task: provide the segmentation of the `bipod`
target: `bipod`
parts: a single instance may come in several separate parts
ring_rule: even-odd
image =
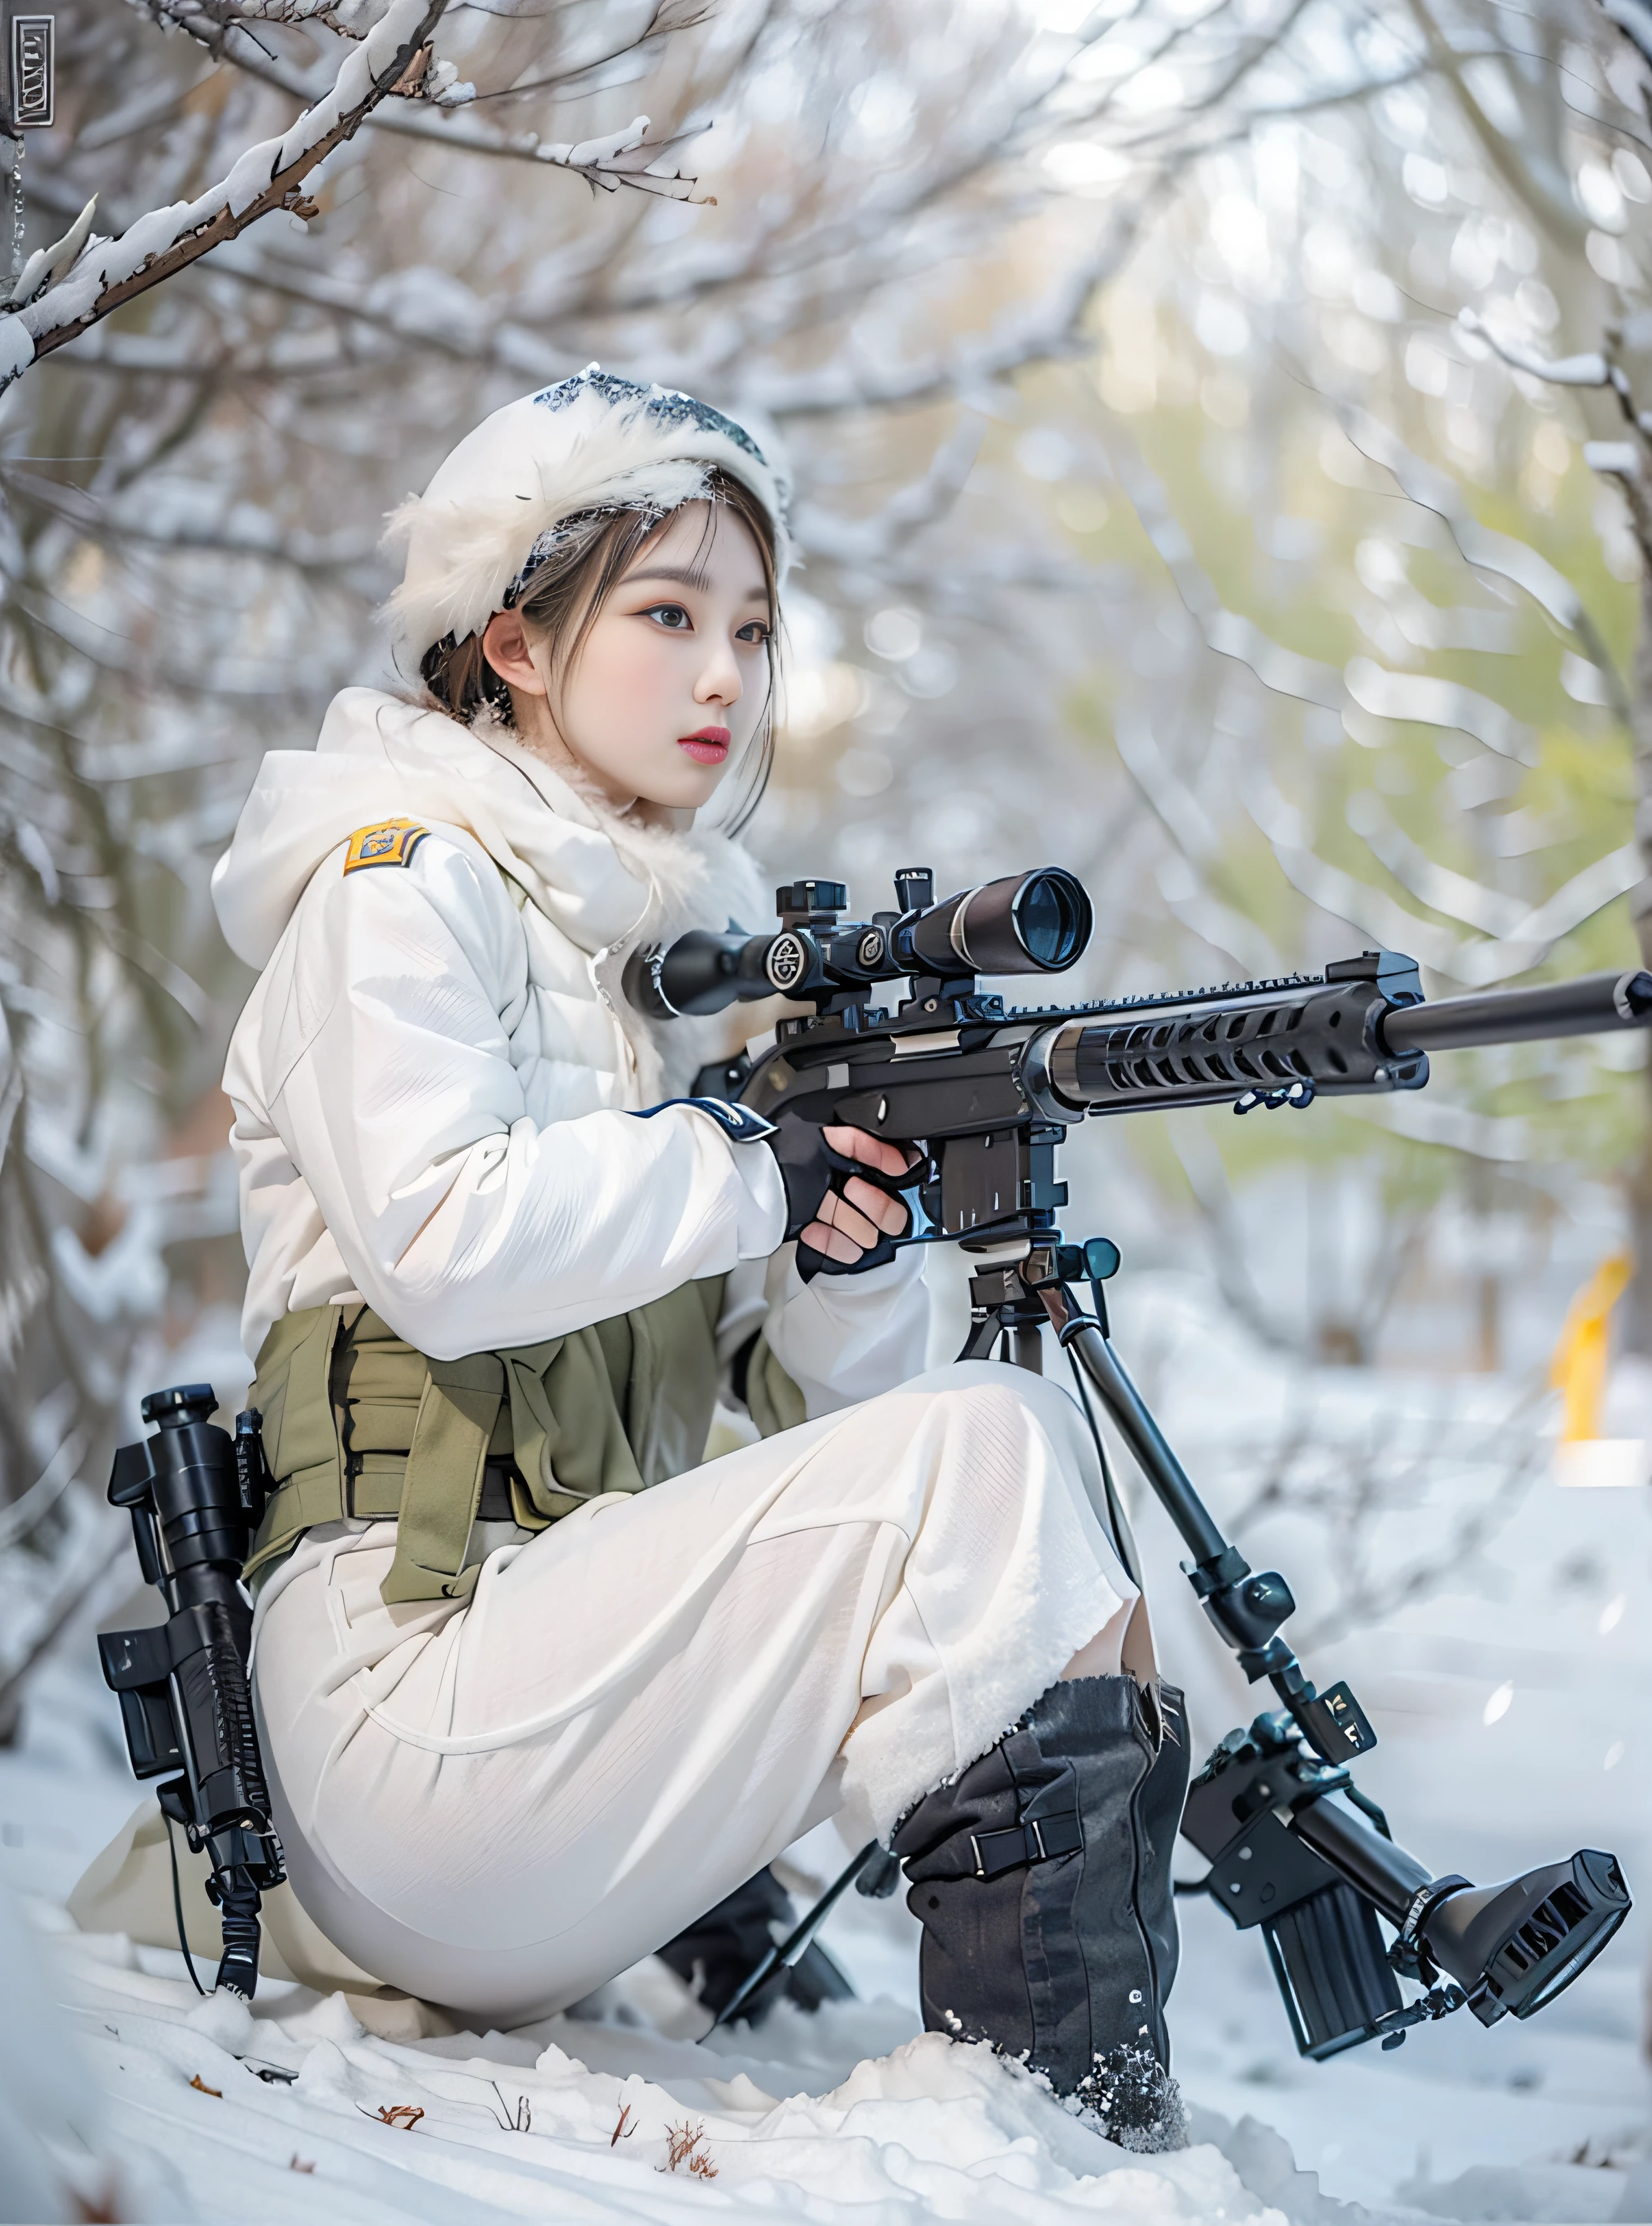
[[[1140,1564],[1090,1396],[1096,1394],[1193,1557],[1181,1565],[1215,1628],[1236,1653],[1250,1682],[1266,1676],[1315,1754],[1337,1767],[1376,1745],[1375,1732],[1344,1681],[1318,1694],[1278,1628],[1296,1609],[1289,1587],[1278,1572],[1255,1573],[1212,1518],[1111,1343],[1103,1287],[1121,1265],[1118,1248],[1105,1237],[1069,1245],[1055,1231],[1034,1226],[1014,1237],[963,1244],[980,1263],[970,1277],[971,1320],[959,1361],[999,1358],[1042,1374],[1042,1331],[1047,1324],[1067,1355],[1099,1460],[1104,1504],[1097,1510],[1133,1582],[1141,1587]],[[837,1899],[870,1860],[876,1842],[861,1850],[787,1939],[764,1957],[715,2023],[728,2023],[783,1963],[800,1956]],[[1086,1311],[1078,1294],[1081,1282],[1090,1288],[1094,1311]],[[890,1892],[898,1873],[893,1856],[886,1856]]]
[[[1280,1628],[1296,1611],[1296,1598],[1277,1569],[1252,1569],[1236,1545],[1229,1545],[1112,1345],[1102,1284],[1118,1265],[1118,1247],[1102,1237],[1085,1244],[1035,1243],[1013,1271],[1025,1292],[1038,1299],[1076,1374],[1086,1414],[1090,1411],[1083,1387],[1092,1389],[1192,1557],[1181,1568],[1209,1618],[1234,1652],[1251,1685],[1265,1676],[1315,1753],[1335,1768],[1376,1746],[1376,1732],[1344,1682],[1317,1693]],[[1083,1310],[1076,1289],[1079,1265],[1096,1297],[1096,1314]],[[1107,1477],[1107,1459],[1097,1431],[1096,1439]],[[1095,1258],[1098,1250],[1111,1257],[1111,1267]],[[1109,1477],[1109,1508],[1115,1498]]]
[[[733,2021],[782,1968],[790,1968],[800,1961],[829,1912],[848,1886],[861,1879],[875,1854],[883,1854],[886,1864],[894,1860],[874,1839],[861,1848],[786,1937],[769,1949],[715,2018],[708,2032]],[[890,1890],[880,1887],[868,1890],[877,1892]]]

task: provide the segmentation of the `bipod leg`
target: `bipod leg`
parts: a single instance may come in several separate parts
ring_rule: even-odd
[[[1039,1294],[1059,1339],[1095,1389],[1148,1482],[1198,1563],[1213,1561],[1231,1550],[1113,1348],[1095,1321],[1075,1307],[1064,1287],[1044,1287]]]
[[[866,1845],[811,1907],[794,1930],[783,1941],[770,1949],[715,2017],[708,2032],[732,2020],[783,1965],[790,1968],[799,1961],[836,1901],[860,1874],[880,1847],[876,1840]]]
[[[1212,1625],[1233,1650],[1250,1682],[1266,1676],[1318,1755],[1337,1766],[1376,1745],[1376,1734],[1345,1683],[1340,1682],[1322,1696],[1308,1679],[1279,1627],[1295,1610],[1295,1601],[1278,1572],[1255,1573],[1238,1549],[1225,1540],[1099,1324],[1077,1310],[1066,1288],[1054,1280],[1036,1288],[1058,1336],[1090,1382],[1193,1558],[1182,1565]]]

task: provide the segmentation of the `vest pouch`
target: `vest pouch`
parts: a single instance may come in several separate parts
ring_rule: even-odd
[[[612,1492],[637,1492],[658,1479],[645,1478],[636,1460],[619,1404],[629,1378],[632,1345],[630,1317],[620,1317],[531,1347],[509,1349],[501,1355],[508,1391],[512,1450],[521,1488],[539,1523],[558,1519],[590,1499]]]
[[[273,1324],[261,1347],[247,1402],[261,1414],[266,1460],[278,1487],[270,1499],[241,1574],[249,1585],[291,1551],[310,1526],[340,1519],[345,1509],[344,1463],[329,1395],[333,1353],[342,1320],[358,1310],[335,1305],[290,1313]]]
[[[461,1568],[482,1489],[483,1472],[505,1392],[505,1368],[498,1353],[481,1353],[451,1361],[430,1359],[404,1468],[395,1557],[380,1589],[385,1604],[469,1596],[479,1571]]]
[[[687,1284],[648,1306],[534,1345],[439,1360],[418,1352],[361,1301],[294,1313],[271,1326],[249,1398],[264,1415],[266,1452],[276,1485],[243,1573],[254,1586],[313,1526],[349,1517],[397,1520],[397,1551],[381,1590],[386,1604],[468,1598],[479,1571],[465,1561],[487,1477],[508,1481],[511,1516],[520,1528],[533,1532],[602,1494],[638,1491],[699,1464],[716,1397],[715,1328],[722,1310],[723,1277]]]

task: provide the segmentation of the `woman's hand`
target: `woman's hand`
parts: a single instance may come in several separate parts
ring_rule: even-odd
[[[798,1243],[843,1266],[851,1267],[885,1237],[904,1235],[910,1218],[905,1202],[858,1176],[850,1176],[841,1192],[829,1189],[815,1218],[802,1231]],[[852,1126],[829,1126],[819,1132],[830,1150],[887,1176],[902,1174],[917,1164],[917,1155]]]

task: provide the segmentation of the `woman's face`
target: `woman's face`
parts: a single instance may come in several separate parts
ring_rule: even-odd
[[[638,556],[604,602],[569,671],[557,678],[549,642],[531,640],[516,613],[496,614],[482,638],[488,660],[509,684],[519,734],[554,763],[572,759],[620,807],[639,799],[660,806],[693,809],[705,804],[755,733],[769,693],[769,603],[763,563],[749,530],[721,504],[696,503],[675,512]]]

